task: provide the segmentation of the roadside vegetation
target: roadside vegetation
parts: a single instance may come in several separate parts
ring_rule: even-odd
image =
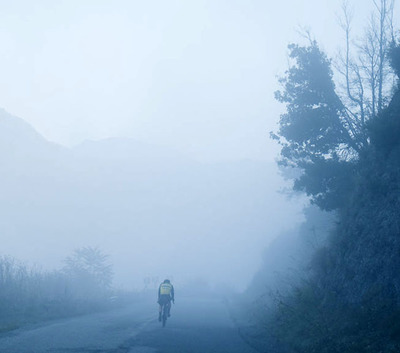
[[[280,116],[280,129],[272,135],[282,146],[280,164],[284,170],[293,169],[293,189],[308,195],[312,204],[334,218],[324,232],[311,232],[317,218],[308,216],[302,230],[297,231],[297,239],[308,232],[321,237],[320,242],[303,253],[295,268],[281,272],[280,282],[265,280],[261,289],[254,286],[271,275],[271,268],[267,266],[258,273],[247,294],[253,301],[253,328],[243,334],[261,351],[310,353],[400,352],[400,231],[400,94],[399,85],[400,63],[400,47],[393,26],[393,2],[387,0],[373,1],[377,9],[368,23],[364,37],[355,44],[351,36],[351,12],[348,5],[343,6],[342,27],[344,31],[345,48],[338,60],[332,62],[309,35],[307,46],[289,45],[290,67],[281,80],[282,88],[275,97],[286,106],[286,112]],[[280,254],[294,254],[292,250],[281,248]]]
[[[109,257],[96,248],[86,247],[74,251],[72,255],[65,260],[63,268],[57,271],[47,272],[25,264],[13,258],[5,256],[0,257],[0,332],[12,330],[27,324],[59,318],[74,316],[105,309],[112,305],[110,299],[114,294],[111,286],[113,273],[111,264],[107,261]]]

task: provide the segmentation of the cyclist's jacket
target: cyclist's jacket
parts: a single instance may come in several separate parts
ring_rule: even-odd
[[[168,283],[161,283],[159,287],[158,295],[160,299],[160,296],[165,295],[170,296],[170,298],[174,300],[174,288],[172,284]]]

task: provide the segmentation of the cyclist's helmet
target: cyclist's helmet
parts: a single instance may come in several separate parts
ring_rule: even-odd
[[[165,279],[164,282],[165,283],[170,283],[170,280],[169,279]]]

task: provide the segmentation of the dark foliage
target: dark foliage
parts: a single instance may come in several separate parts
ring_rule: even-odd
[[[332,210],[341,207],[346,201],[347,190],[352,187],[352,180],[348,177],[353,167],[351,162],[358,153],[362,145],[362,131],[356,131],[351,124],[346,108],[337,94],[333,80],[330,60],[326,56],[319,48],[316,42],[312,42],[308,47],[302,47],[295,45],[289,46],[292,63],[284,77],[280,79],[282,90],[275,93],[276,99],[286,105],[286,113],[281,115],[279,131],[271,136],[282,144],[280,166],[297,168],[302,171],[301,176],[295,180],[295,189],[306,192],[311,197],[312,201],[324,210]]]
[[[313,165],[304,176],[303,189],[308,190],[320,207],[327,208],[323,203],[329,199],[325,196],[318,200],[318,190],[331,190],[330,203],[337,197],[342,199],[336,203],[339,221],[326,245],[315,252],[310,263],[309,275],[289,293],[284,296],[276,296],[277,304],[273,310],[269,309],[266,319],[258,323],[263,329],[266,342],[279,342],[276,351],[305,353],[358,352],[374,353],[379,352],[400,352],[400,125],[400,92],[396,91],[389,105],[380,115],[370,120],[367,125],[369,143],[360,149],[357,160],[352,162],[329,160],[313,160]],[[330,184],[326,182],[324,168],[335,169],[330,175],[337,174],[337,180]],[[395,65],[400,62],[400,51],[397,47],[391,52],[394,69],[399,72]],[[345,199],[340,193],[346,193]],[[315,190],[309,189],[315,185]]]
[[[390,63],[395,72],[398,77],[400,77],[400,46],[399,46],[394,43],[393,42],[389,51],[389,55]]]

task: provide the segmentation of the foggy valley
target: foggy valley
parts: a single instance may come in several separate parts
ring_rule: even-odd
[[[130,289],[142,290],[144,278],[174,276],[179,283],[201,279],[213,286],[219,281],[243,291],[260,262],[259,247],[264,247],[282,230],[290,228],[301,220],[299,204],[289,202],[286,196],[277,192],[283,185],[275,167],[270,163],[245,160],[236,162],[200,163],[169,149],[137,142],[130,139],[117,138],[94,142],[86,142],[71,149],[47,141],[22,119],[11,116],[3,111],[0,118],[2,142],[3,190],[2,229],[7,238],[3,251],[25,261],[50,269],[62,266],[62,260],[76,249],[87,246],[98,247],[111,256],[118,284]],[[236,274],[234,280],[229,278],[228,273]],[[286,213],[292,208],[291,217]]]
[[[162,1],[95,0],[75,1],[20,0],[0,3],[0,240],[0,353],[229,353],[353,353],[400,352],[400,51],[399,8],[395,0],[303,1],[230,1],[226,0]]]

